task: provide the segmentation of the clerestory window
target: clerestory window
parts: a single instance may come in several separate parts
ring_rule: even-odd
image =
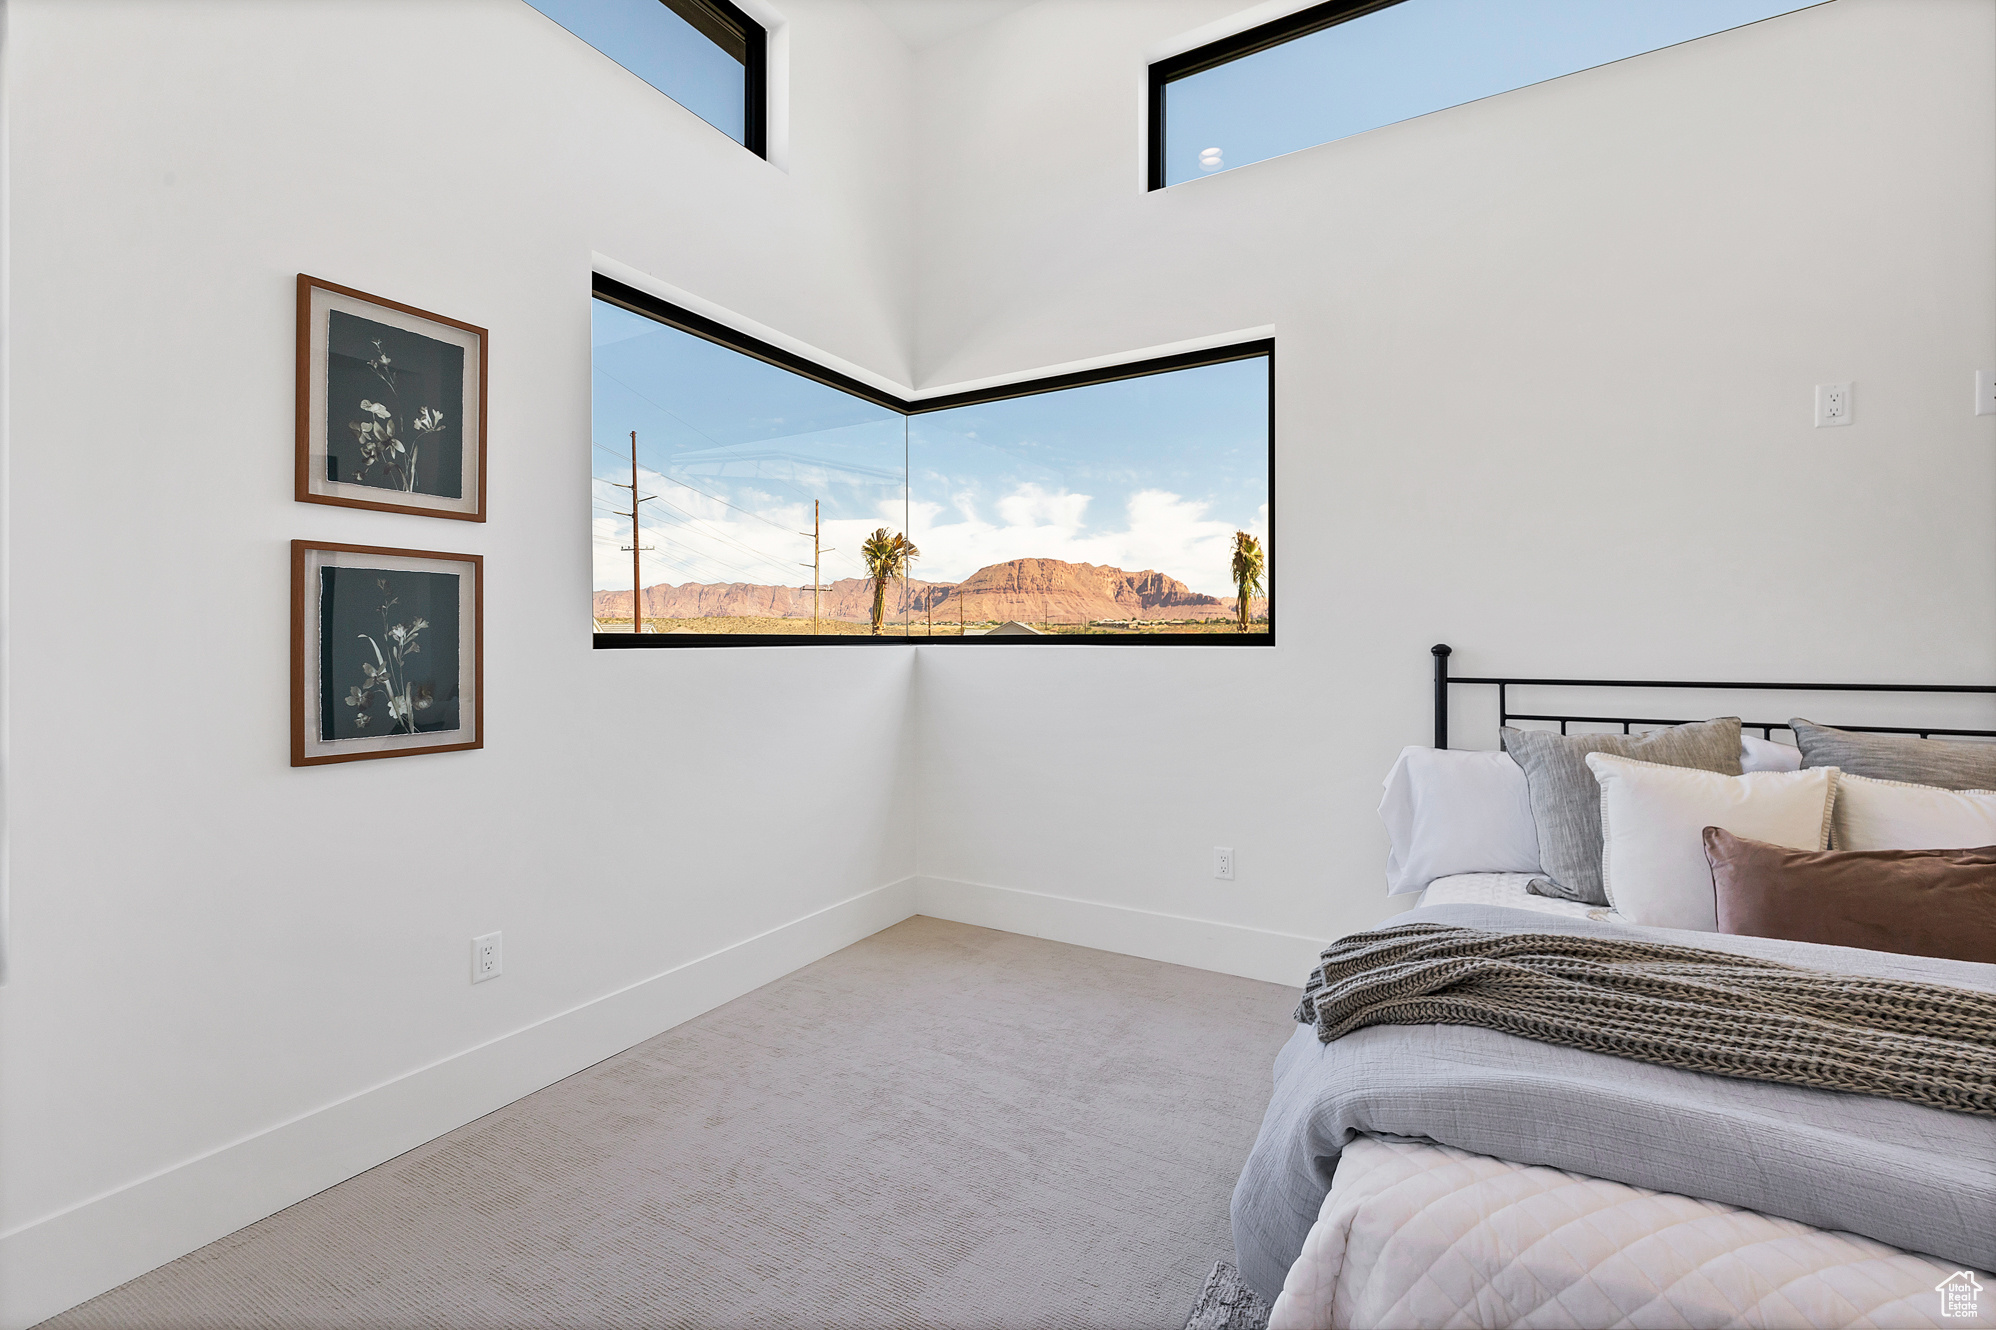
[[[1429,0],[1332,0],[1150,65],[1150,189],[1174,185],[1805,8],[1822,0]]]
[[[536,9],[674,101],[758,155],[765,155],[765,29],[729,0],[527,0]]]

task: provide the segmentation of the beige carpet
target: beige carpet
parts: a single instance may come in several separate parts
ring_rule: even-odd
[[[43,1323],[61,1329],[364,1327],[1078,1326],[1179,1328],[1215,1259],[1232,1259],[1227,1201],[1268,1097],[1272,1058],[1290,1031],[1294,989],[919,917],[907,921]]]

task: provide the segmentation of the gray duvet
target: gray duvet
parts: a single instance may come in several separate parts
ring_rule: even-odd
[[[1299,1026],[1276,1061],[1273,1098],[1233,1196],[1232,1222],[1239,1267],[1247,1283],[1272,1303],[1323,1203],[1342,1147],[1358,1132],[1422,1137],[1472,1152],[1730,1204],[1874,1239],[1983,1270],[1996,1269],[1996,1124],[1985,1118],[1880,1098],[1691,1072],[1459,1026],[1378,1026],[1323,1044],[1311,1027]],[[1416,920],[1514,932],[1609,934],[1666,940],[1830,970],[1984,989],[1996,987],[1996,966],[1764,939],[1675,932],[1486,906],[1448,905],[1412,910],[1388,923]]]

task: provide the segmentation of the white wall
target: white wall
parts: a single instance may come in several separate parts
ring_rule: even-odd
[[[1845,0],[1151,194],[1141,189],[1145,60],[1235,7],[1231,0],[1050,0],[921,54],[917,380],[925,387],[1237,328],[1274,325],[1278,344],[1276,568],[1279,646],[1273,650],[924,650],[921,658],[923,889],[975,904],[977,920],[1086,941],[1141,937],[1148,954],[1283,978],[1298,947],[1279,936],[1327,937],[1386,915],[1377,784],[1400,746],[1430,740],[1429,645],[1452,642],[1457,672],[1639,677],[1988,681],[1996,667],[1996,423],[1970,415],[1974,370],[1996,367],[1996,12],[1988,0]],[[1855,424],[1812,428],[1813,384],[1855,380]],[[1212,880],[1212,846],[1237,849],[1238,881]],[[1457,744],[1494,747],[1494,732],[1461,728]]]
[[[793,46],[788,174],[754,158],[517,0],[12,0],[7,55],[12,111],[12,973],[0,1009],[0,1323],[34,1320],[906,914],[914,851],[907,826],[910,657],[894,651],[591,653],[589,642],[589,271],[597,251],[904,382],[909,370],[908,52],[861,4],[781,0]],[[287,766],[288,547],[294,536],[485,554],[488,747],[484,751],[296,770]],[[292,501],[293,284],[300,270],[490,328],[490,522],[480,525],[303,505]],[[468,938],[498,928],[507,940],[503,978],[469,986]],[[807,922],[646,987],[645,980],[802,919]]]

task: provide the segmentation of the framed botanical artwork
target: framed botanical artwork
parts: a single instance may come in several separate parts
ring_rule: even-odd
[[[301,541],[292,541],[292,766],[482,748],[482,557],[475,555]]]
[[[300,274],[297,279],[296,498],[303,501],[484,522],[487,333],[483,328]]]

